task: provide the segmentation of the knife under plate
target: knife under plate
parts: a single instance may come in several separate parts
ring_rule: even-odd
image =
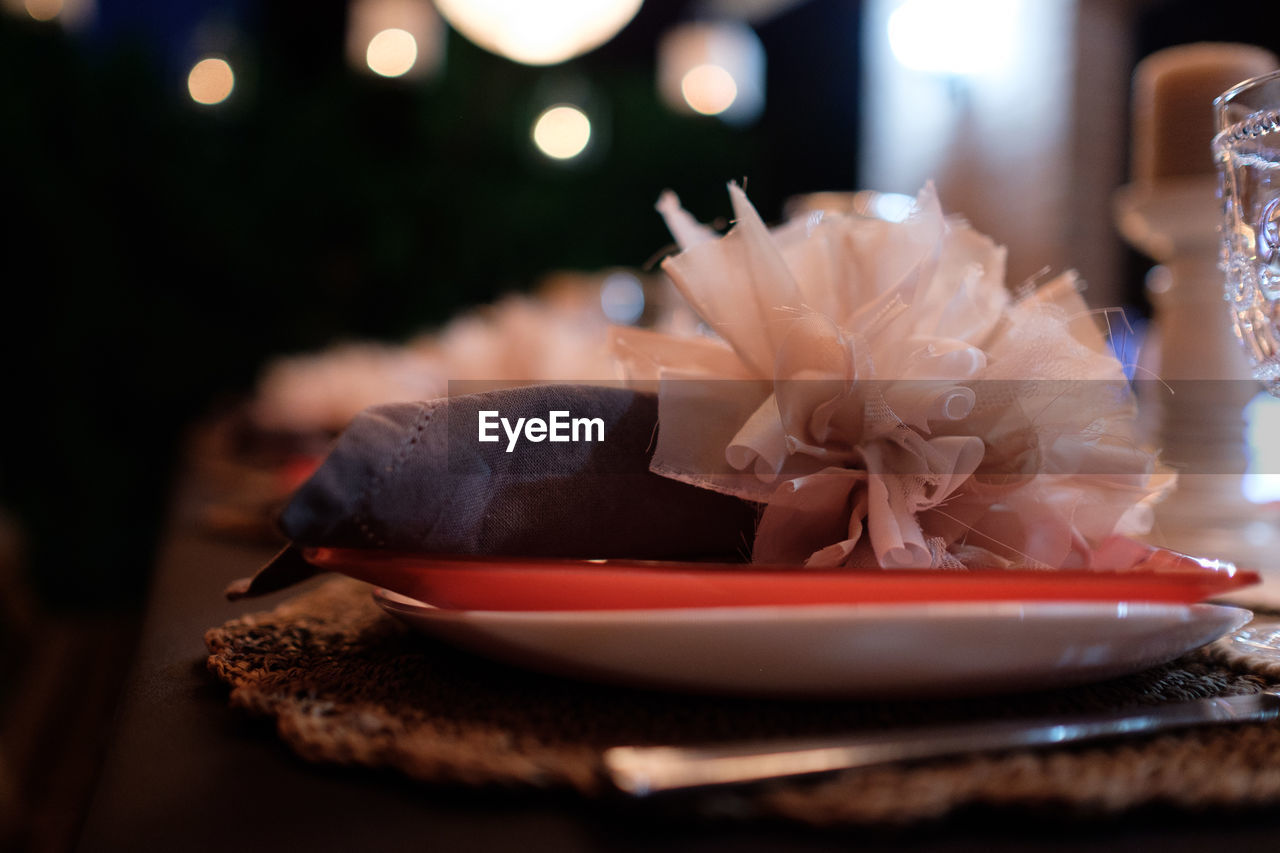
[[[606,750],[603,758],[607,774],[618,789],[636,796],[674,790],[752,782],[980,751],[1035,747],[1097,740],[1202,725],[1265,721],[1280,719],[1280,690],[1254,694],[1187,701],[1109,712],[1047,718],[986,721],[906,729],[892,732],[695,747],[617,747]]]

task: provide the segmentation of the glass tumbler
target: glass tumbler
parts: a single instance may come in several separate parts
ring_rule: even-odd
[[[1251,361],[1253,374],[1274,395],[1280,396],[1280,71],[1240,83],[1214,100],[1217,131],[1212,146],[1219,177],[1219,191],[1222,204],[1220,266],[1225,275],[1225,298],[1231,309],[1234,328]]]

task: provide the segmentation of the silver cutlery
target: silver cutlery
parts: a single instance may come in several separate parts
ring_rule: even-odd
[[[1046,746],[1128,736],[1202,725],[1268,721],[1280,718],[1280,691],[1132,708],[1121,711],[1050,718],[989,721],[913,728],[865,734],[694,747],[614,747],[604,753],[604,764],[614,786],[635,797],[682,789],[737,784],[975,752]]]

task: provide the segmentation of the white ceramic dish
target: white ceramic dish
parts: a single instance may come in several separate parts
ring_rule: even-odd
[[[925,695],[947,696],[1055,687],[1127,674],[1168,661],[1242,626],[1252,615],[1242,608],[1206,604],[1184,605],[1132,603],[976,603],[746,607],[622,611],[518,612],[444,610],[380,589],[374,597],[384,609],[414,629],[490,657],[537,670],[591,680],[684,691],[786,696],[903,697]]]

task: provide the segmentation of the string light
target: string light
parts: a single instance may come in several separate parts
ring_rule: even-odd
[[[29,16],[38,21],[50,21],[59,16],[63,9],[63,0],[24,0],[24,7]]]
[[[39,22],[56,23],[65,29],[71,31],[81,31],[92,24],[97,15],[97,0],[0,0],[0,7],[15,15],[28,17]]]
[[[658,90],[663,99],[673,110],[717,116],[728,123],[745,124],[757,119],[764,107],[765,54],[759,39],[750,27],[739,21],[689,23],[678,26],[663,35],[658,48]]]
[[[234,87],[234,75],[230,65],[226,60],[214,57],[207,57],[195,63],[188,76],[188,90],[191,97],[195,102],[206,105],[214,105],[222,102],[228,98]]]
[[[737,97],[737,86],[730,72],[718,65],[710,64],[702,64],[691,69],[682,77],[681,90],[686,103],[695,111],[705,115],[718,115],[730,108]]]
[[[576,106],[563,104],[546,109],[535,121],[532,135],[536,146],[544,155],[557,160],[568,160],[578,156],[586,149],[591,137],[591,124],[586,114]]]
[[[370,70],[383,77],[399,77],[407,73],[414,65],[417,59],[417,45],[413,35],[403,29],[389,28],[379,32],[370,39],[366,52],[366,61]]]
[[[429,0],[350,0],[344,48],[348,65],[359,71],[389,78],[409,77],[422,78],[434,74],[443,64],[445,45],[445,26]]]

